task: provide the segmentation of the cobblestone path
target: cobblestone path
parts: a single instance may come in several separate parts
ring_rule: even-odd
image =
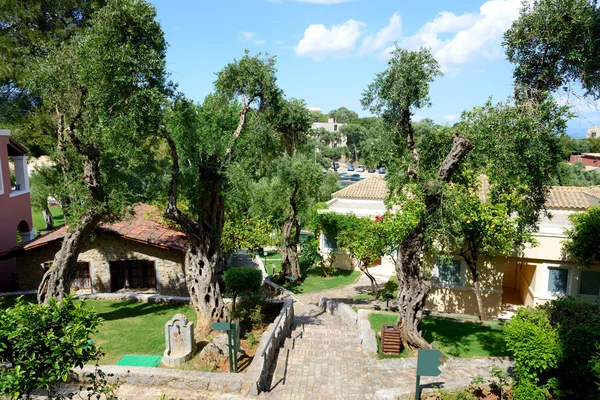
[[[363,355],[357,330],[349,327],[336,317],[325,313],[314,303],[314,295],[297,296],[299,301],[294,303],[295,313],[295,328],[279,352],[278,357],[271,370],[270,392],[261,393],[260,398],[271,399],[414,399],[416,368],[416,358],[397,358],[380,360],[375,356]],[[448,359],[441,368],[442,374],[436,377],[422,377],[421,384],[424,389],[440,387],[451,389],[467,386],[474,377],[480,376],[489,380],[491,365],[497,365],[507,369],[511,368],[512,362],[506,359],[472,358],[470,359]]]
[[[369,383],[365,361],[356,331],[351,330],[338,319],[323,312],[314,305],[295,302],[295,327],[290,338],[286,339],[284,347],[280,349],[276,364],[272,368],[271,391],[260,396],[271,399],[356,399],[373,398],[368,394],[373,392]]]

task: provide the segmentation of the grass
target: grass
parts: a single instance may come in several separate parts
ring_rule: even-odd
[[[44,218],[41,210],[32,209],[32,217],[34,229],[37,231],[42,231],[46,230],[46,226]],[[58,228],[64,225],[64,219],[61,207],[49,206],[50,211],[53,216],[55,228]]]
[[[356,281],[361,271],[353,271],[337,269],[333,269],[329,270],[331,277],[325,277],[321,268],[310,268],[303,272],[305,278],[300,282],[287,282],[284,287],[296,294],[305,293],[309,293],[337,288],[351,284]]]
[[[84,302],[87,308],[94,309],[103,320],[99,327],[99,331],[93,338],[106,354],[100,361],[100,364],[115,364],[124,354],[157,355],[162,355],[165,349],[164,324],[176,314],[180,313],[186,315],[195,325],[197,317],[195,311],[189,306],[128,302],[121,302],[97,300],[88,301]]]
[[[507,356],[511,355],[506,346],[504,338],[504,330],[503,326],[476,323],[464,322],[442,318],[428,317],[423,320],[423,335],[426,340],[431,343],[445,355],[450,357],[467,358],[478,356],[490,357],[497,356]],[[383,324],[396,324],[397,314],[379,314],[371,313],[369,319],[374,332],[380,332]],[[403,348],[400,357],[412,356],[412,351]]]
[[[267,252],[265,267],[268,274],[275,274],[280,272],[282,267],[282,257],[280,253],[276,251]],[[259,254],[259,256],[264,262],[265,258],[264,254]],[[273,265],[275,265],[275,269],[273,273]]]
[[[387,295],[392,296],[393,299],[397,298],[398,292],[398,279],[396,275],[394,275],[381,287],[378,292],[378,297],[380,300],[384,300],[384,296]],[[373,295],[370,293],[361,293],[361,294],[350,296],[349,299],[354,300],[366,300],[368,301],[373,300]]]
[[[84,302],[86,308],[94,309],[103,320],[98,328],[98,332],[92,338],[106,355],[100,359],[100,364],[115,364],[125,354],[151,355],[163,355],[165,348],[164,324],[176,314],[180,313],[186,315],[195,325],[197,318],[196,312],[190,306],[129,302],[122,302],[103,300],[88,300]],[[0,302],[0,309],[5,309],[15,304],[15,298],[8,298]],[[28,300],[34,302],[33,298]]]

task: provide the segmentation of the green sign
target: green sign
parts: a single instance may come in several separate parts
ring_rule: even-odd
[[[211,327],[214,330],[224,330],[229,331],[231,328],[231,324],[228,322],[216,322],[212,324]]]
[[[418,349],[418,355],[417,368],[416,385],[415,400],[419,400],[420,396],[420,376],[437,376],[441,374],[441,371],[439,369],[442,363],[440,359],[442,355],[441,351],[437,350],[428,350]]]
[[[425,350],[419,349],[418,353],[417,376],[437,376],[441,374],[441,372],[438,368],[442,364],[439,357],[443,357],[441,351],[437,350]]]
[[[239,322],[237,319],[234,323],[226,322],[216,322],[210,325],[213,330],[223,330],[227,331],[229,356],[230,372],[238,372],[237,357],[239,349],[239,343],[240,329]]]

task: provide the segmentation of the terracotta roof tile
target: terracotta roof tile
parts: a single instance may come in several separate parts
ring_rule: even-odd
[[[557,186],[552,186],[546,200],[546,208],[573,209],[586,209],[597,202],[585,195],[585,187]]]
[[[387,189],[385,179],[375,176],[364,180],[360,181],[332,194],[333,199],[334,198],[363,199],[368,200],[384,200],[387,194]]]
[[[154,246],[183,252],[187,251],[189,243],[185,234],[174,230],[163,225],[160,220],[161,213],[156,207],[145,204],[139,204],[134,207],[132,216],[112,224],[101,224],[97,226],[96,231],[117,235],[126,239],[150,244]],[[27,250],[54,242],[62,239],[67,234],[67,227],[63,227],[59,229],[38,238],[26,244],[23,249]]]
[[[574,210],[585,209],[597,203],[600,199],[600,186],[584,187],[553,186],[550,189],[548,197],[546,201],[546,207],[550,209],[572,209]],[[331,195],[334,198],[359,199],[366,200],[383,200],[387,194],[386,181],[378,176],[375,176],[351,185]],[[480,197],[483,202],[489,194],[490,186],[488,177],[480,174],[479,179],[481,183],[480,190]]]

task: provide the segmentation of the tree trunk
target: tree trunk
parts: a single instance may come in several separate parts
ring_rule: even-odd
[[[46,203],[45,205],[42,209],[42,211],[46,226],[46,230],[53,230],[54,228],[54,222],[53,217]]]
[[[198,320],[197,325],[197,331],[207,335],[211,330],[211,323],[216,322],[225,321],[229,319],[229,312],[224,304],[218,283],[216,270],[216,266],[218,262],[219,255],[218,242],[209,238],[205,238],[200,240],[192,240],[185,259],[185,274],[188,291],[193,305],[197,313]]]
[[[38,303],[47,303],[49,299],[53,297],[60,301],[70,292],[70,287],[77,271],[77,262],[78,256],[88,239],[90,234],[102,218],[92,210],[84,214],[75,228],[67,233],[64,239],[60,250],[56,253],[51,267],[44,275],[41,283],[38,289]]]
[[[474,256],[473,258],[463,256],[472,275],[474,284],[474,290],[478,306],[480,321],[486,321],[487,319],[483,302],[480,285],[477,267],[476,262],[477,264],[477,260]]]
[[[370,280],[371,284],[372,294],[375,301],[377,298],[378,290],[379,288],[375,278],[372,275],[368,270],[367,266],[362,262],[359,261],[359,268]]]
[[[302,277],[298,255],[297,244],[299,240],[300,227],[296,217],[291,215],[284,223],[282,234],[282,246],[279,248],[283,258],[282,265],[282,274],[286,275],[290,274],[296,279],[301,279]]]
[[[398,276],[399,286],[398,297],[399,315],[396,326],[400,329],[403,346],[410,348],[416,348],[431,349],[432,347],[422,336],[422,323],[423,313],[427,295],[431,284],[422,276],[420,266],[420,260],[425,242],[423,234],[424,232],[424,223],[419,223],[408,235],[406,239],[401,242],[398,248],[398,255],[396,265],[396,272]]]

